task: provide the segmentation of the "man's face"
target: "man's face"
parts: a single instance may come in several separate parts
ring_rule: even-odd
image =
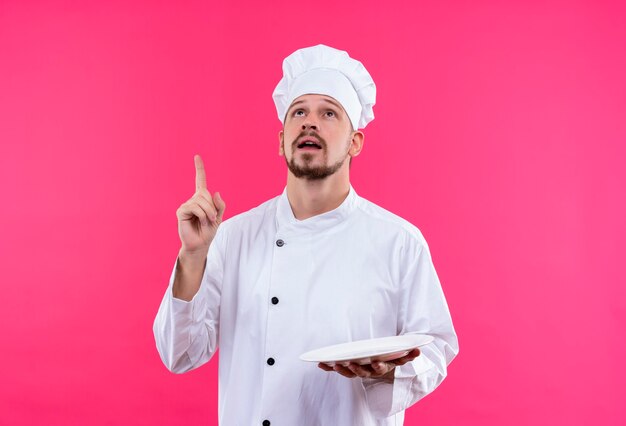
[[[297,97],[288,109],[284,123],[284,128],[279,134],[281,145],[279,154],[284,155],[288,168],[296,177],[311,180],[323,179],[335,173],[343,167],[347,167],[346,160],[355,150],[352,134],[356,133],[362,136],[362,132],[352,132],[352,127],[349,118],[340,104],[331,97],[323,95],[309,94]],[[360,145],[356,147],[357,154],[360,149]]]

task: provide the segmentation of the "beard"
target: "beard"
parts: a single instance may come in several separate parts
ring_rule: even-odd
[[[314,159],[314,154],[305,153],[301,154],[301,159],[303,164],[296,164],[295,157],[296,159],[297,142],[301,137],[307,135],[304,131],[292,144],[292,153],[291,160],[288,160],[286,154],[284,157],[288,168],[296,178],[302,178],[311,181],[322,180],[336,173],[341,167],[349,156],[347,152],[345,156],[333,164],[327,165],[327,161],[326,140],[313,133],[309,133],[308,136],[314,136],[322,146],[323,153],[323,164],[314,166],[311,164]]]

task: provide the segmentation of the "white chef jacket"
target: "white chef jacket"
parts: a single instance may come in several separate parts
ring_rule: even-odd
[[[347,198],[334,210],[303,220],[295,219],[286,192],[248,211],[223,221],[210,247],[200,289],[190,302],[174,298],[172,294],[176,263],[155,320],[153,329],[157,348],[163,362],[170,371],[181,374],[208,362],[219,346],[218,418],[221,426],[245,426],[256,425],[287,426],[402,425],[405,409],[434,390],[447,375],[447,367],[458,352],[458,342],[449,311],[427,244],[419,230],[407,221],[358,196],[351,185]],[[431,334],[435,341],[421,348],[421,354],[413,361],[395,368],[394,384],[377,379],[347,378],[335,372],[325,372],[314,363],[300,361],[301,353],[325,346],[364,339],[399,335],[407,333]]]

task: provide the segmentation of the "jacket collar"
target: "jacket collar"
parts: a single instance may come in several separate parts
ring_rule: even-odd
[[[282,194],[278,197],[276,217],[276,224],[280,233],[293,231],[297,233],[322,231],[330,228],[342,222],[355,210],[359,197],[350,183],[349,193],[343,202],[336,208],[332,210],[309,218],[304,220],[299,220],[295,218],[287,195],[287,187],[285,187]]]

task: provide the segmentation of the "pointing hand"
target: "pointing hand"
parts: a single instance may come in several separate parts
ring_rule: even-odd
[[[203,161],[199,155],[195,155],[194,158],[196,173],[196,191],[192,197],[180,206],[176,212],[178,220],[178,228],[179,234],[182,244],[182,250],[190,254],[206,255],[209,247],[222,221],[223,214],[226,206],[218,191],[212,195],[207,189],[205,171]]]

